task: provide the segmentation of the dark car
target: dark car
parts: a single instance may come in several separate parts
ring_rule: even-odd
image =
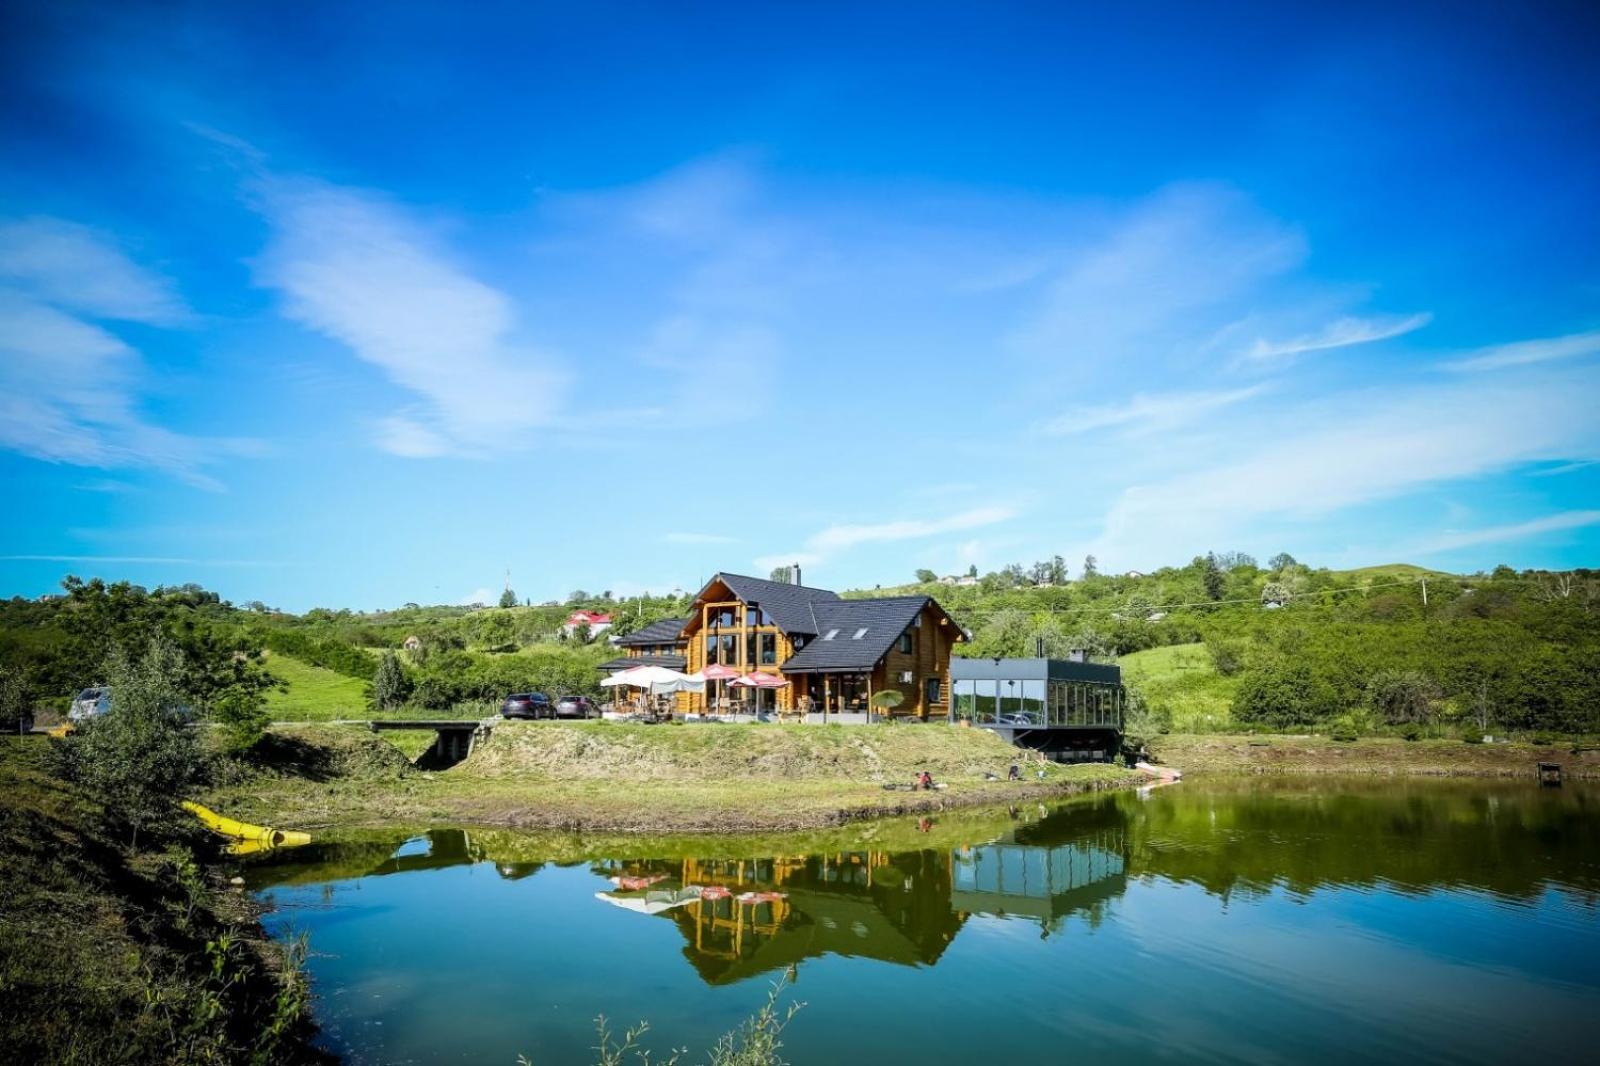
[[[535,692],[509,695],[505,700],[500,710],[501,716],[508,719],[515,718],[553,718],[555,714],[555,706],[547,695]]]
[[[592,718],[598,716],[598,709],[588,697],[580,695],[568,695],[560,698],[556,705],[556,713],[559,717],[582,718]]]

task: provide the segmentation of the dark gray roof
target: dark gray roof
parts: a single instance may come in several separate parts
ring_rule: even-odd
[[[624,657],[610,660],[599,665],[597,669],[609,672],[636,668],[642,666],[659,666],[682,672],[687,664],[685,655],[656,655],[652,656]]]
[[[838,600],[817,604],[818,635],[781,666],[784,673],[807,673],[870,670],[931,601],[926,595],[872,599]],[[825,639],[828,633],[835,630],[833,640]],[[864,629],[859,639],[855,634]]]
[[[668,618],[653,622],[634,632],[618,638],[614,643],[619,646],[632,646],[676,643],[681,640],[681,632],[688,619],[681,618]]]
[[[1114,664],[1098,664],[1059,659],[1037,658],[1004,658],[1000,659],[955,657],[951,663],[950,673],[952,681],[963,680],[1054,680],[1087,682],[1116,685],[1121,683],[1120,667]]]
[[[819,632],[816,614],[821,605],[841,602],[837,594],[828,590],[775,582],[750,576],[720,573],[711,580],[720,580],[744,603],[758,603],[762,611],[786,634],[812,635]]]

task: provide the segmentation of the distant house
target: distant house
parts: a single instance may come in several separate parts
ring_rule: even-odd
[[[590,638],[597,638],[613,625],[612,616],[608,613],[593,612],[585,610],[575,610],[570,614],[561,627],[564,636],[570,638],[576,634],[580,627],[586,626]]]
[[[963,574],[964,575],[946,575],[938,579],[940,584],[956,587],[971,587],[979,584],[979,580],[976,576]]]
[[[1142,578],[1146,576],[1143,572],[1136,570],[1129,570],[1123,575],[1127,578],[1134,579]]]

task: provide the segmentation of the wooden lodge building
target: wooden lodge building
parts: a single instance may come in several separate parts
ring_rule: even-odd
[[[949,671],[953,645],[968,638],[936,600],[924,595],[845,600],[832,591],[719,572],[699,591],[686,618],[661,620],[614,641],[625,654],[600,666],[609,672],[650,664],[694,674],[718,664],[744,674],[765,672],[788,683],[775,688],[730,688],[726,681],[707,681],[705,693],[679,693],[679,711],[725,710],[738,701],[746,708],[780,713],[866,713],[872,695],[892,688],[903,696],[893,715],[943,720],[949,715]]]

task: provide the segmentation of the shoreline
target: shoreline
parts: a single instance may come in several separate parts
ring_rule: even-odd
[[[1341,775],[1346,776],[1536,780],[1538,763],[1557,763],[1567,780],[1600,780],[1600,749],[1572,740],[1544,745],[1522,742],[1470,744],[1457,740],[1406,740],[1384,737],[1369,737],[1350,742],[1335,741],[1326,736],[1274,734],[1174,734],[1156,736],[1147,742],[1151,753],[1163,763],[1190,775],[1287,776]]]

